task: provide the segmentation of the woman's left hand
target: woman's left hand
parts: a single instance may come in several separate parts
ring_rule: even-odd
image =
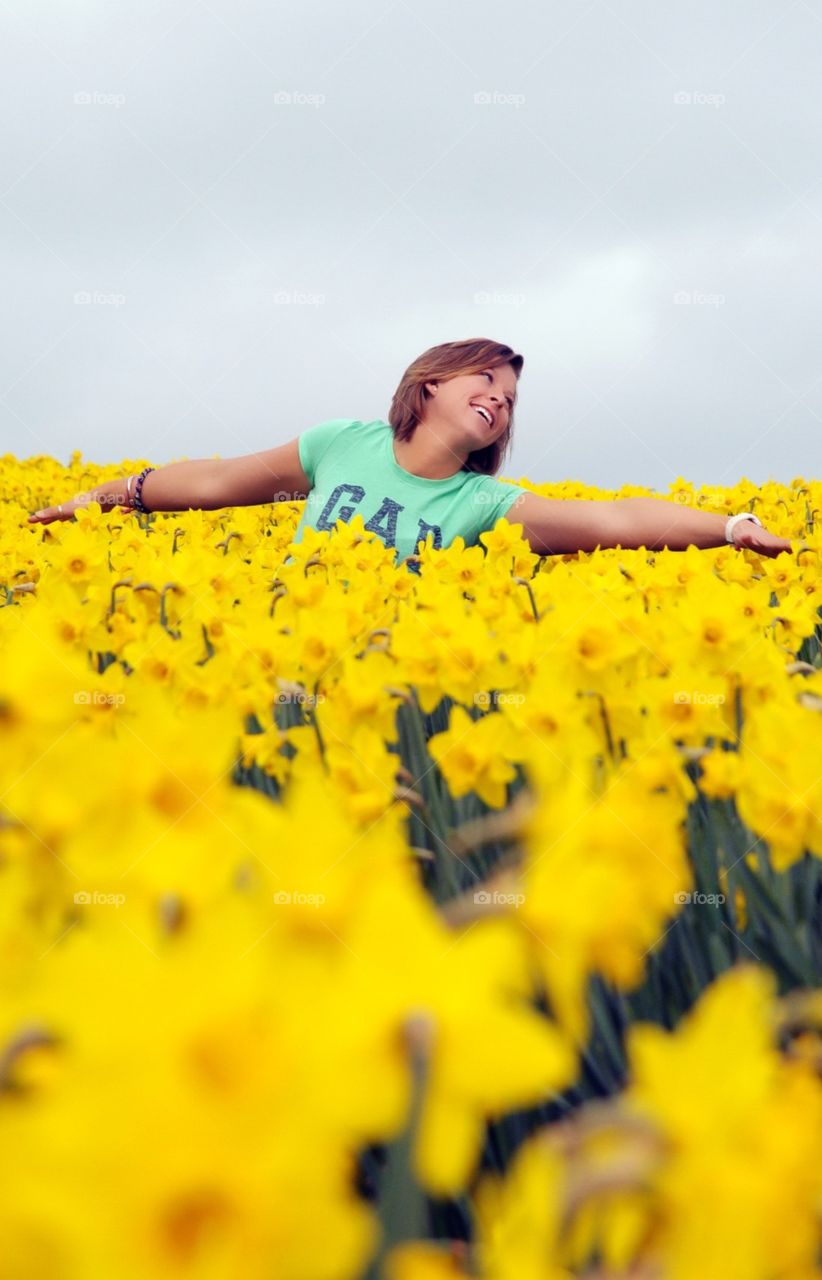
[[[794,547],[791,541],[777,536],[765,528],[756,524],[751,519],[737,522],[733,529],[733,545],[740,549],[745,548],[763,556],[774,557],[785,551],[792,552]]]

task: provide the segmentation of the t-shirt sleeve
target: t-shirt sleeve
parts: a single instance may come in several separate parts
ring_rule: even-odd
[[[301,465],[312,487],[315,483],[316,470],[322,458],[341,430],[350,425],[353,420],[335,419],[319,423],[303,431],[298,438],[298,450]]]
[[[479,510],[481,514],[480,531],[492,529],[500,517],[510,518],[516,524],[516,513],[509,514],[510,509],[517,498],[528,491],[520,486],[502,482],[491,476],[482,477],[479,488],[481,499]]]

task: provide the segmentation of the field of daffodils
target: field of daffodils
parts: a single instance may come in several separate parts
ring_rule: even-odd
[[[769,559],[730,547],[682,552],[614,549],[539,559],[505,520],[473,547],[425,548],[413,574],[358,519],[290,546],[301,503],[139,516],[87,506],[72,521],[27,525],[28,512],[143,465],[93,466],[76,453],[67,468],[51,458],[3,459],[0,498],[0,1280],[815,1280],[822,1265],[822,482],[696,490],[679,478],[665,498],[715,511],[751,510],[797,550]],[[631,496],[560,483],[534,489],[550,497]]]

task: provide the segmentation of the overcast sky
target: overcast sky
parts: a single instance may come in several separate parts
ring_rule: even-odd
[[[257,0],[2,0],[0,237],[3,271],[0,452],[68,458],[73,448],[99,463],[144,456],[155,463],[271,448],[328,417],[384,418],[405,366],[428,346],[471,336],[504,341],[525,356],[513,449],[502,475],[539,481],[577,480],[611,489],[630,482],[664,491],[677,476],[705,485],[822,475],[822,181],[822,10],[803,0],[698,0],[674,5],[645,0],[510,0],[506,8],[488,0],[302,0],[298,5]]]

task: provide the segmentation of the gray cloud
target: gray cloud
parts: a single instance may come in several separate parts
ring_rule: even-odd
[[[818,177],[822,19],[805,1],[651,6],[641,0],[584,3],[436,5],[431,0],[290,6],[216,0],[158,4],[32,3],[6,5],[0,222],[6,305],[3,309],[0,423],[4,451],[67,457],[74,447],[96,461],[238,454],[280,443],[326,417],[384,417],[402,370],[422,349],[449,339],[483,335],[509,343],[525,355],[515,446],[504,474],[616,487],[630,482],[664,489],[680,474],[700,485],[819,476],[822,375],[817,370],[822,210]]]

